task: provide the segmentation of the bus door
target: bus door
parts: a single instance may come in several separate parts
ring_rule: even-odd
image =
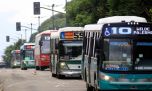
[[[90,72],[91,79],[91,83],[92,85],[96,84],[97,86],[97,74],[98,62],[96,61],[99,61],[99,57],[98,59],[99,55],[99,50],[100,48],[98,47],[102,45],[99,45],[99,41],[100,43],[99,39],[98,37],[97,39],[98,35],[97,33],[94,33],[92,38],[91,39],[91,50],[90,50],[92,54],[91,55],[91,69],[90,67],[91,71],[90,69],[91,73]]]
[[[92,53],[93,49],[93,37],[91,36],[91,32],[90,35],[91,37],[88,38],[88,43],[89,41],[88,45],[89,43],[88,48],[88,54],[87,58],[88,62],[88,70],[87,68],[88,71],[87,76],[88,74],[87,78],[88,76],[87,82],[88,80],[90,84],[92,82],[90,81],[94,78],[91,78],[94,76],[90,76],[94,73],[93,71],[93,67],[94,69],[93,64],[93,60],[91,60]]]

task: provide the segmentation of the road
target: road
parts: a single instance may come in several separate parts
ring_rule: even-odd
[[[50,71],[36,71],[33,69],[24,70],[16,69],[0,69],[0,81],[3,82],[4,91],[86,91],[85,84],[83,80],[74,78],[74,79],[67,78],[65,79],[59,79],[52,77]]]

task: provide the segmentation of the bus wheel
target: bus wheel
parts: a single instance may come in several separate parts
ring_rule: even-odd
[[[36,66],[36,70],[39,70],[40,69],[39,66]]]
[[[93,87],[86,83],[87,91],[93,91]]]
[[[57,75],[52,73],[52,77],[57,77],[55,76]]]
[[[101,91],[99,90],[95,87],[94,86],[93,91]]]
[[[57,77],[58,79],[62,79],[64,77],[62,75],[58,74]]]
[[[42,66],[40,70],[43,71],[46,69],[43,67]]]

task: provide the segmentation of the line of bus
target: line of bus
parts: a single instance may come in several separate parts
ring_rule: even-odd
[[[152,90],[152,56],[150,52],[152,51],[152,24],[147,22],[145,18],[133,16],[116,16],[112,17],[109,17],[100,19],[97,24],[91,24],[85,25],[84,29],[83,48],[82,74],[87,86],[87,91],[113,90]]]
[[[21,57],[21,69],[23,70],[27,70],[27,68],[35,68],[34,54],[34,49],[35,43],[25,43],[20,47]]]
[[[81,77],[81,69],[82,53],[82,48],[83,28],[81,27],[63,27],[65,28],[60,28],[57,33],[52,33],[51,38],[50,36],[51,46],[50,44],[51,48],[51,68],[53,78],[55,76],[57,76],[58,78],[69,77]]]
[[[56,32],[58,30],[47,30],[45,31],[44,31],[36,35],[35,40],[35,51],[34,49],[35,57],[34,55],[35,58],[36,70],[43,70],[49,67],[50,61],[50,35],[52,32]]]
[[[20,68],[20,50],[12,50],[11,53],[12,56],[11,61],[11,68]]]

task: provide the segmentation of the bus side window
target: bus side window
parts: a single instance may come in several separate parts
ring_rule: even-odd
[[[93,43],[94,32],[93,32],[90,37],[90,41],[89,45],[90,43],[89,50],[89,56],[91,57],[93,54],[93,49],[94,41]]]
[[[61,40],[59,43],[59,50],[60,54],[59,52],[60,56],[64,56],[65,54],[64,45],[63,47],[63,42]]]
[[[97,33],[95,31],[93,38],[93,57],[95,57],[95,52],[96,40]]]
[[[59,49],[58,48],[57,40],[56,39],[54,45],[55,43],[55,49]]]
[[[84,33],[83,40],[83,52],[85,55],[86,51],[87,39]]]
[[[88,32],[86,33],[87,39],[86,43],[87,41],[86,45],[87,43],[86,48],[86,55],[88,55],[89,49],[89,39],[90,33]]]

